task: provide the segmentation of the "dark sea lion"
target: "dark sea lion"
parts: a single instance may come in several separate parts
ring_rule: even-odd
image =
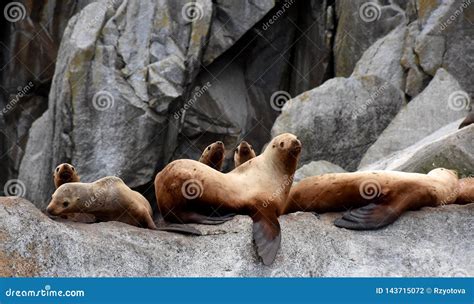
[[[247,142],[246,141],[242,141],[237,147],[234,151],[234,167],[236,168],[247,161],[251,159],[256,157],[256,154],[252,146]]]
[[[205,164],[218,171],[221,171],[222,169],[225,153],[225,147],[223,142],[221,141],[216,141],[216,142],[206,147],[201,156],[199,160],[201,163]]]

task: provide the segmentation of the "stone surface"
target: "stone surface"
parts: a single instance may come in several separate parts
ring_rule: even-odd
[[[459,95],[462,90],[458,82],[445,69],[439,69],[435,76],[426,89],[401,110],[363,157],[359,166],[362,167],[374,162],[390,154],[403,149],[421,140],[438,129],[454,121],[466,116],[467,112],[467,108],[458,107],[465,101],[463,99],[459,104],[455,101],[455,97]]]
[[[181,120],[171,118],[193,94],[191,85],[201,68],[201,60],[209,62],[227,49],[262,17],[273,5],[273,1],[261,1],[257,6],[251,1],[238,1],[214,4],[208,0],[202,0],[195,3],[197,13],[196,18],[190,21],[184,10],[186,1],[109,1],[95,2],[87,6],[77,15],[70,19],[61,44],[50,94],[48,110],[32,127],[20,169],[19,176],[29,190],[26,196],[39,203],[48,199],[53,189],[49,182],[52,170],[60,162],[71,162],[78,168],[84,181],[92,181],[105,175],[118,175],[131,187],[143,186],[152,180],[157,170],[171,159],[176,147]],[[28,169],[34,166],[39,169],[33,172]],[[220,39],[223,32],[227,39]],[[220,21],[212,22],[219,16]]]
[[[289,132],[297,135],[302,142],[303,146],[300,163],[305,164],[313,160],[326,160],[340,166],[346,170],[354,170],[365,152],[378,137],[398,112],[404,103],[403,93],[383,79],[375,76],[365,76],[359,79],[355,78],[335,78],[314,89],[304,93],[288,101],[282,110],[282,114],[278,117],[272,129],[272,135]]]
[[[474,172],[474,124],[459,130],[457,129],[462,119],[450,124],[438,130],[421,141],[398,152],[394,153],[379,161],[364,167],[360,170],[392,170],[412,172],[426,173],[435,168],[442,167],[456,170],[461,177],[473,176]]]
[[[337,165],[331,163],[323,160],[318,161],[313,161],[303,166],[296,171],[294,177],[294,182],[298,182],[303,179],[307,177],[325,174],[328,173],[342,173],[346,171]]]
[[[251,239],[251,221],[249,217],[238,216],[231,221],[219,226],[195,226],[207,235],[194,237],[137,228],[118,222],[87,224],[54,221],[45,216],[28,201],[17,198],[0,198],[0,276],[61,276],[74,277],[107,276],[233,276],[241,277],[280,276],[316,277],[325,276],[474,276],[474,268],[470,254],[473,242],[472,223],[474,204],[463,206],[448,206],[437,208],[425,208],[419,211],[405,213],[399,220],[389,227],[375,231],[353,231],[337,228],[331,223],[339,214],[324,214],[319,218],[309,213],[297,213],[281,217],[282,246],[272,266],[265,266],[258,261]]]

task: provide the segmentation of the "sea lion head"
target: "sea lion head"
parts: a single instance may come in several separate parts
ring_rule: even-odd
[[[53,193],[51,202],[48,205],[46,209],[47,213],[54,215],[59,215],[78,212],[82,212],[80,206],[81,198],[84,194],[84,189],[78,185],[81,183],[67,183],[62,185]]]
[[[222,169],[223,161],[224,160],[225,146],[223,142],[221,141],[217,141],[206,147],[201,156],[199,160],[200,162],[205,164],[219,171]]]
[[[273,138],[266,148],[263,153],[265,157],[269,157],[278,168],[285,174],[289,175],[293,175],[295,171],[302,148],[302,144],[297,138],[296,136],[290,133],[283,133]]]
[[[234,161],[235,167],[239,166],[243,163],[257,156],[253,148],[248,142],[244,141],[242,141],[234,150]]]
[[[75,167],[68,163],[62,163],[56,167],[54,171],[53,176],[56,186],[57,187],[65,183],[74,182],[78,182],[79,180],[79,175],[78,177]]]

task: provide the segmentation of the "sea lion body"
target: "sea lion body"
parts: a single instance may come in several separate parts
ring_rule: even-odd
[[[458,180],[456,173],[450,170],[440,168],[431,171],[427,174],[410,173],[391,171],[375,171],[327,174],[306,178],[293,186],[290,192],[284,214],[299,211],[311,211],[319,213],[351,210],[335,222],[337,226],[352,229],[377,229],[392,223],[406,210],[413,210],[428,206],[436,206],[455,203]]]
[[[222,169],[224,159],[225,147],[223,142],[222,141],[218,141],[206,147],[201,156],[199,160],[199,162],[200,162],[218,171],[221,171]]]
[[[57,189],[53,195],[50,203],[47,208],[47,212],[53,215],[60,215],[74,213],[86,213],[94,215],[98,221],[118,221],[140,227],[147,227],[151,229],[157,229],[152,219],[152,210],[148,201],[139,193],[130,189],[119,177],[109,176],[100,179],[92,183],[84,183],[76,182],[64,184]]]
[[[242,141],[237,147],[234,151],[234,164],[235,168],[246,162],[251,159],[256,157],[256,154],[252,146],[247,142],[246,141]]]
[[[465,204],[474,203],[474,177],[470,177],[468,178],[464,178],[459,180],[459,192],[457,196],[455,204]]]
[[[294,135],[286,133],[273,138],[271,145],[259,156],[243,164],[231,172],[226,174],[211,169],[207,166],[196,161],[183,159],[174,161],[164,168],[155,178],[156,197],[160,211],[165,220],[181,223],[203,223],[208,217],[232,212],[251,216],[254,222],[254,239],[257,245],[257,249],[265,264],[272,263],[280,244],[280,229],[277,217],[285,205],[286,199],[290,189],[293,176],[301,149],[301,144]]]
[[[63,163],[59,165],[58,165],[54,171],[53,176],[53,178],[56,189],[63,184],[71,182],[80,182],[80,178],[75,168],[71,164],[67,163]]]

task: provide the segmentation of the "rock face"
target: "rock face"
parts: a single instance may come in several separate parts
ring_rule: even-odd
[[[474,124],[459,130],[457,129],[462,119],[444,127],[417,143],[401,151],[394,153],[379,161],[367,166],[361,168],[361,170],[391,170],[426,173],[438,167],[442,167],[457,170],[461,177],[473,176],[474,172]]]
[[[390,154],[403,149],[421,140],[438,129],[465,116],[468,112],[467,106],[469,97],[461,88],[457,81],[445,69],[439,69],[435,76],[427,88],[400,111],[390,124],[383,132],[377,140],[370,148],[361,161],[360,168],[374,162]]]
[[[313,160],[326,160],[336,164],[347,170],[354,170],[365,152],[385,129],[404,103],[404,98],[402,92],[385,80],[375,76],[365,76],[360,78],[335,78],[312,90],[304,93],[288,101],[282,110],[282,114],[278,117],[272,129],[272,135],[287,132],[295,133],[302,142],[304,148],[300,160],[300,164],[305,164]]]
[[[298,182],[303,179],[307,177],[325,174],[328,173],[342,173],[347,171],[338,166],[329,162],[323,160],[321,161],[313,161],[303,166],[296,171],[294,177],[294,182]]]
[[[158,3],[151,1],[103,1],[90,4],[69,21],[59,52],[55,75],[50,94],[48,111],[33,124],[23,160],[20,167],[19,179],[23,181],[29,190],[27,196],[40,202],[46,200],[52,191],[50,180],[51,171],[57,163],[72,162],[80,171],[84,181],[91,181],[106,175],[120,175],[131,188],[144,185],[152,180],[155,172],[172,158],[181,124],[180,114],[192,104],[194,90],[192,84],[201,66],[201,61],[210,62],[226,50],[273,7],[273,1],[260,1],[257,7],[252,1],[216,4],[203,0],[193,3],[195,15],[187,11],[186,1],[165,1]],[[220,17],[220,21],[212,22],[212,18]],[[37,170],[31,171],[32,166],[37,166]]]
[[[273,265],[265,266],[258,261],[251,240],[251,221],[249,217],[240,216],[220,226],[197,226],[206,236],[194,237],[137,228],[118,222],[87,224],[52,221],[27,201],[19,198],[0,198],[0,276],[60,276],[75,277],[98,276],[297,276],[448,276],[474,276],[474,268],[469,254],[473,240],[472,223],[474,204],[463,206],[448,206],[437,208],[425,208],[420,211],[408,212],[392,225],[384,229],[375,231],[353,231],[337,228],[332,223],[337,214],[322,215],[318,218],[308,213],[297,213],[281,217],[282,246]]]

